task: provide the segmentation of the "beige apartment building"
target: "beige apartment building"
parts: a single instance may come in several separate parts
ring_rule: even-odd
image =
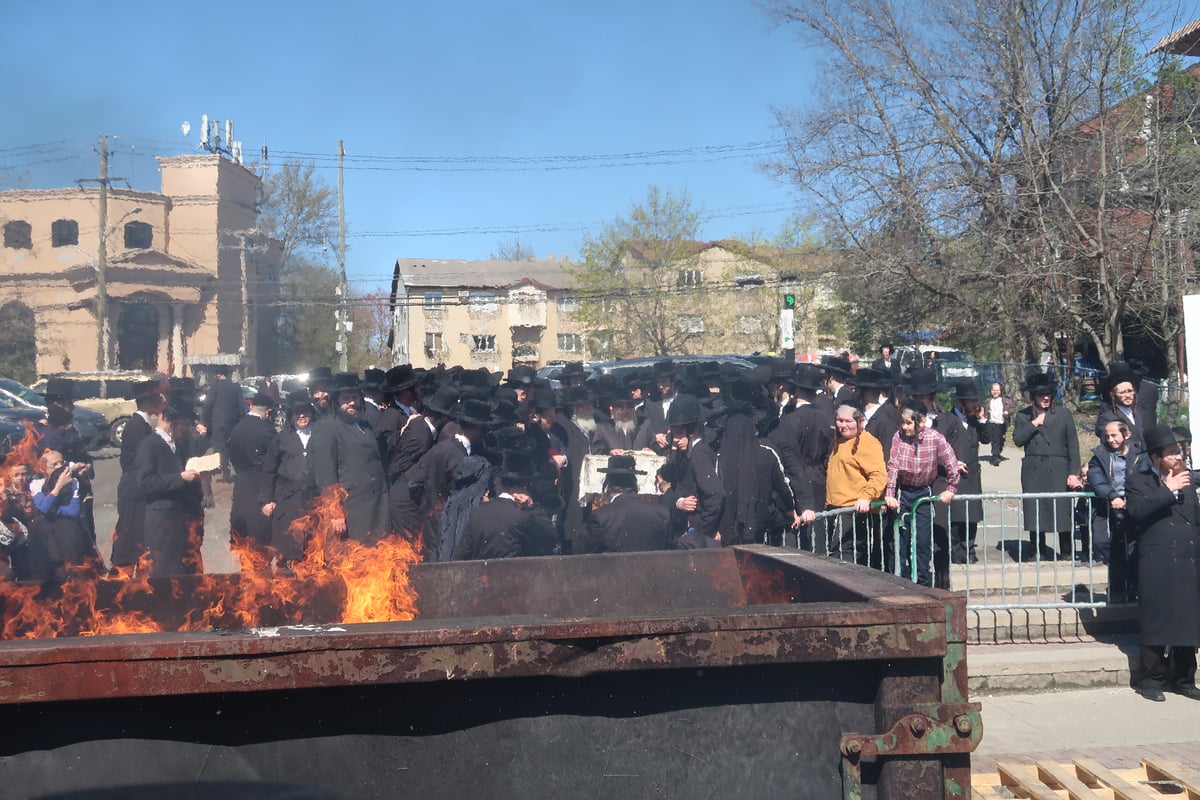
[[[161,193],[108,189],[106,231],[99,231],[100,188],[0,191],[0,224],[4,227],[0,256],[0,317],[33,319],[37,374],[99,369],[101,333],[97,317],[98,251],[102,235],[108,251],[103,275],[107,296],[104,337],[109,368],[157,370],[175,375],[187,374],[187,365],[208,362],[236,363],[247,373],[255,372],[261,346],[271,347],[282,253],[278,242],[255,234],[260,181],[253,172],[217,154],[160,157]]]
[[[481,261],[428,259],[398,259],[393,270],[394,332],[392,359],[394,364],[410,363],[418,367],[433,367],[440,363],[501,371],[520,363],[537,367],[556,360],[583,360],[586,356],[583,331],[570,317],[577,303],[570,294],[574,282],[567,270],[568,262],[559,260]]]

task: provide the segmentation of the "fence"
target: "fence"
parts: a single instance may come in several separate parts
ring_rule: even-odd
[[[1136,563],[1127,550],[1124,521],[1088,492],[994,493],[954,497],[955,515],[934,496],[919,498],[904,515],[888,512],[877,502],[868,513],[858,514],[851,507],[820,512],[815,522],[800,531],[795,545],[811,552],[857,563],[967,595],[969,624],[975,641],[1074,636],[1128,624],[1136,615]],[[930,542],[925,563],[918,560],[920,538]],[[929,529],[907,535],[922,517]],[[977,500],[978,515],[969,513]]]

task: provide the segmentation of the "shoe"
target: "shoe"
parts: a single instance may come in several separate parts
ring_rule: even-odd
[[[962,555],[953,555],[951,558],[951,563],[957,565],[964,565],[968,563],[967,557]]]
[[[1000,462],[1000,458],[998,457],[994,457],[990,459],[990,462],[992,466],[999,466]]]
[[[1139,692],[1145,699],[1156,702],[1165,702],[1165,695],[1160,689],[1154,688],[1139,689]]]
[[[1188,698],[1196,700],[1200,700],[1200,688],[1192,684],[1185,685],[1181,684],[1177,684],[1172,689],[1173,692]]]
[[[977,555],[973,552],[969,554],[968,561],[969,564],[975,564],[979,563],[979,559]]]

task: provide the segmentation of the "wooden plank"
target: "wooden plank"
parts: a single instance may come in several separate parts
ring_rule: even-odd
[[[1060,796],[1039,780],[1022,765],[1006,762],[999,762],[997,768],[1002,785],[1020,797],[1027,797],[1033,800],[1061,800]]]
[[[1113,792],[1114,800],[1154,800],[1154,796],[1142,787],[1136,786],[1102,765],[1093,759],[1075,759],[1073,763],[1077,773],[1081,779],[1090,784],[1101,784]]]
[[[1038,760],[1035,764],[1038,776],[1041,781],[1055,789],[1062,789],[1067,792],[1069,800],[1105,800],[1101,796],[1095,793],[1064,765]]]
[[[1200,800],[1200,774],[1171,760],[1155,758],[1143,758],[1142,763],[1150,780],[1171,780],[1179,784],[1187,793],[1189,800]]]

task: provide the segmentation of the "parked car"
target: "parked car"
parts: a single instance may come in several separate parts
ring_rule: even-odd
[[[0,458],[7,456],[8,452],[25,436],[26,430],[25,426],[18,421],[0,418]]]
[[[136,411],[136,401],[132,399],[134,386],[138,383],[155,378],[156,374],[143,371],[93,371],[73,373],[58,373],[44,377],[30,387],[34,392],[41,393],[50,377],[71,381],[77,420],[80,409],[96,412],[109,422],[108,439],[115,446],[120,446],[121,438],[125,425]]]
[[[728,364],[744,370],[752,370],[756,364],[744,357],[729,355],[680,355],[678,356],[664,356],[623,359],[592,364],[593,372],[588,380],[594,380],[604,374],[612,374],[620,378],[632,371],[651,368],[659,361],[670,359],[679,370],[690,364],[711,362]]]
[[[924,366],[931,366],[935,368],[940,379],[947,382],[965,378],[974,378],[978,377],[978,371],[971,356],[964,352],[953,348],[936,346],[921,346],[919,349]]]
[[[47,410],[42,396],[18,381],[0,378],[0,401],[6,401],[16,410],[21,412],[15,416],[35,422],[44,419]],[[78,407],[74,409],[74,425],[88,450],[96,450],[109,444],[110,423],[103,415],[89,409]]]

